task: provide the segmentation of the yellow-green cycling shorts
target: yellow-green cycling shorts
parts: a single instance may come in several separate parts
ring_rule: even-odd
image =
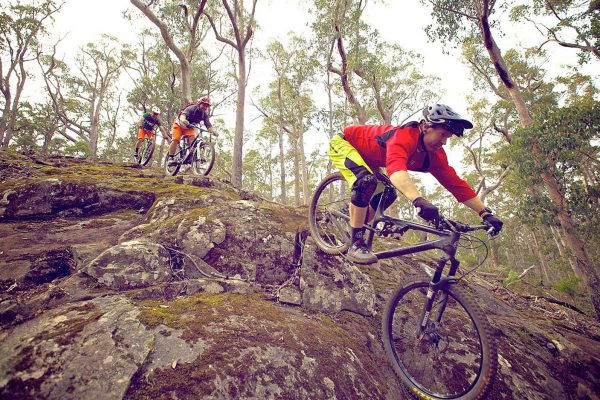
[[[369,174],[373,174],[372,170],[363,159],[359,153],[349,142],[344,139],[342,134],[337,134],[331,139],[328,153],[333,164],[340,172],[348,183],[349,187],[352,188],[355,182],[360,179]],[[377,188],[373,196],[374,196],[382,191],[384,186],[382,182],[378,182]]]

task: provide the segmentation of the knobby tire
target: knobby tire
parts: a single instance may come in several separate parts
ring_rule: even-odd
[[[168,175],[174,176],[177,174],[181,167],[181,162],[177,162],[174,166],[169,166],[169,156],[168,151],[164,162],[165,173]],[[176,156],[179,156],[179,153],[176,153]]]
[[[138,163],[143,166],[145,166],[151,161],[155,147],[155,142],[152,140],[145,140],[140,150]]]
[[[322,180],[316,188],[312,198],[309,210],[309,229],[314,240],[318,247],[324,252],[328,254],[337,254],[345,252],[350,245],[350,232],[349,215],[350,193],[345,180],[341,173],[337,172],[329,175]],[[344,213],[344,218],[338,215]]]
[[[412,397],[416,399],[436,399],[473,400],[483,399],[489,391],[497,371],[497,350],[490,326],[479,307],[469,298],[461,288],[453,285],[437,292],[426,332],[421,339],[417,336],[419,322],[430,281],[428,277],[422,276],[404,284],[396,290],[386,305],[382,322],[382,336],[386,353],[396,373]],[[442,308],[442,317],[439,325],[432,324]],[[444,307],[442,300],[446,294],[448,299]]]
[[[216,156],[215,153],[214,143],[204,141],[197,144],[195,151],[194,157],[192,163],[192,172],[197,175],[202,175],[207,176],[213,168]]]

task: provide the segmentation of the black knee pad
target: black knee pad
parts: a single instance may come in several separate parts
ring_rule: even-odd
[[[377,186],[377,180],[375,176],[371,174],[368,174],[357,180],[354,184],[352,190],[352,195],[351,200],[352,204],[358,207],[366,207],[369,203],[371,197],[375,191]]]
[[[383,210],[385,210],[391,206],[397,198],[397,195],[395,191],[391,193],[391,196],[387,196],[383,205]],[[370,204],[373,209],[377,209],[378,205],[379,202],[383,193],[382,191],[381,193],[379,193],[375,196],[371,200]]]

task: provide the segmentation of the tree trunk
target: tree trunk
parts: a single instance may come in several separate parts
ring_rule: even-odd
[[[188,103],[192,100],[191,91],[191,80],[190,61],[193,56],[191,48],[190,49],[189,59],[175,43],[172,37],[169,35],[167,25],[156,16],[148,6],[139,0],[129,0],[136,7],[153,23],[158,27],[167,47],[173,52],[179,61],[181,67],[182,95],[184,104]],[[202,0],[196,12],[195,19],[197,19],[202,14],[207,0]],[[195,31],[191,32],[192,37],[190,41],[193,42]]]
[[[308,173],[306,163],[306,158],[304,150],[303,135],[304,135],[302,122],[301,121],[298,134],[298,152],[300,160],[300,170],[302,181],[302,190],[303,198],[302,205],[308,205],[309,198],[308,187]],[[302,121],[304,116],[299,115],[299,120]]]
[[[5,100],[4,109],[2,115],[0,119],[0,147],[4,149],[4,139],[6,136],[8,127],[10,111],[11,96],[9,92],[7,96],[5,93],[6,102]]]
[[[295,206],[299,207],[301,203],[300,196],[300,164],[299,157],[298,144],[297,139],[295,139],[292,151],[293,156],[294,174],[294,186]]]
[[[19,76],[16,90],[14,99],[12,101],[12,106],[8,114],[7,118],[7,122],[4,134],[4,139],[2,143],[2,149],[7,149],[9,144],[13,137],[15,132],[16,119],[18,112],[18,108],[21,95],[26,81],[27,75],[25,71],[24,67],[22,63],[20,63],[21,76]]]
[[[232,185],[237,188],[242,188],[243,166],[243,140],[245,96],[246,82],[246,68],[244,55],[240,51],[238,59],[238,91],[236,109],[236,121],[233,151],[232,165]]]
[[[565,253],[563,241],[557,228],[556,228],[552,225],[550,225],[551,233],[559,253],[560,257],[563,258],[565,257]]]
[[[557,209],[557,218],[565,232],[565,237],[568,246],[576,260],[574,271],[584,284],[590,296],[598,319],[600,319],[600,280],[597,272],[589,257],[584,243],[577,231],[570,215],[564,207],[563,200],[558,184],[550,172],[545,171],[540,174],[549,196]],[[525,127],[529,126],[533,121],[519,88],[514,84],[498,47],[493,38],[488,21],[488,2],[484,0],[485,8],[480,16],[480,26],[485,46],[499,76],[509,93],[517,110],[521,125]],[[532,145],[532,153],[538,157],[542,157],[536,145]]]
[[[285,176],[286,176],[285,159],[284,136],[284,131],[282,126],[279,126],[278,138],[279,140],[279,153],[280,175],[280,182],[281,200],[282,204],[287,204],[287,198]]]
[[[540,278],[541,284],[543,287],[545,282],[548,286],[551,283],[548,274],[548,268],[545,257],[540,247],[540,243],[534,229],[532,235],[534,242],[536,253],[539,259],[540,263]]]

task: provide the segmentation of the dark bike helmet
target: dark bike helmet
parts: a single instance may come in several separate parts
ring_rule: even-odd
[[[464,134],[464,129],[472,129],[473,125],[470,121],[466,119],[446,105],[440,104],[434,104],[423,109],[424,120],[429,123],[442,125],[452,133],[460,137]]]

